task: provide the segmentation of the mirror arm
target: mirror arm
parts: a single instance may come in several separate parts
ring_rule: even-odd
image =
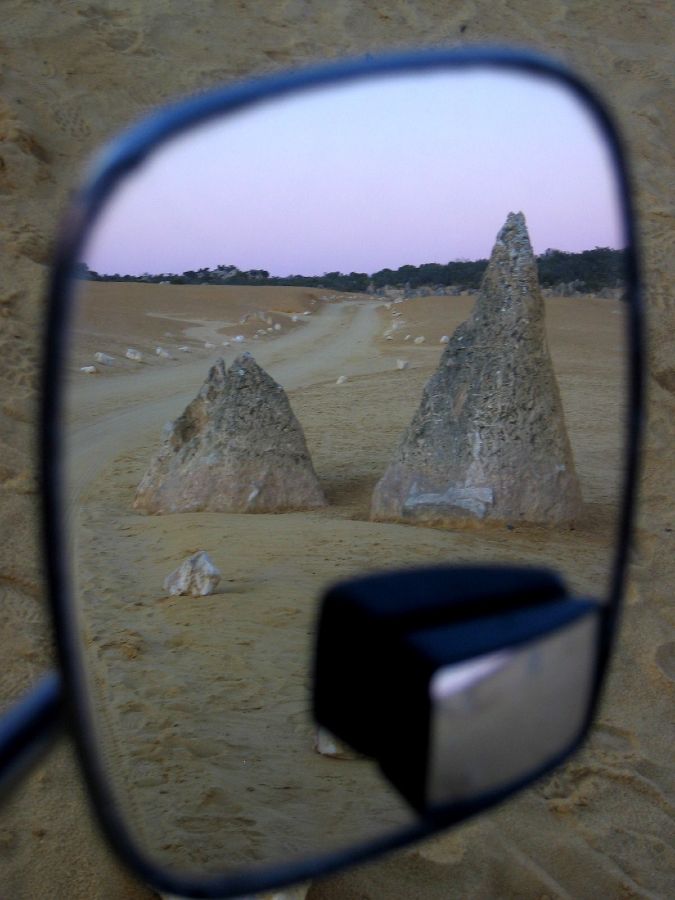
[[[56,672],[50,672],[44,677],[0,718],[0,797],[4,796],[26,771],[34,765],[54,741],[64,721],[63,709],[64,701],[62,680]]]

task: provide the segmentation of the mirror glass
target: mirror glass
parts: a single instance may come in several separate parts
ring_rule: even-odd
[[[293,94],[211,122],[165,144],[119,184],[93,228],[82,252],[70,321],[64,429],[66,520],[74,597],[91,706],[104,764],[133,837],[157,862],[182,870],[219,872],[331,851],[409,824],[415,817],[374,765],[314,728],[309,711],[313,639],[320,595],[329,583],[364,572],[422,564],[488,561],[549,565],[560,571],[574,593],[602,597],[607,590],[622,476],[624,373],[623,237],[615,178],[606,148],[588,112],[561,86],[529,76],[478,70],[371,78]]]
[[[430,686],[433,710],[430,731],[429,770],[426,787],[428,805],[443,806],[501,789],[538,769],[570,745],[582,728],[595,672],[598,622],[598,614],[592,614],[526,644],[477,657],[469,662],[446,666],[435,673]]]

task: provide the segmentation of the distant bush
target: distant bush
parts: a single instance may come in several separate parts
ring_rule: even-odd
[[[211,269],[188,270],[180,274],[170,273],[137,275],[103,274],[92,271],[83,262],[77,265],[75,277],[98,281],[121,281],[180,284],[261,285],[312,287],[333,291],[362,292],[387,286],[414,289],[427,286],[452,286],[462,289],[479,289],[488,259],[451,261],[445,264],[428,263],[417,266],[406,264],[395,270],[386,268],[372,274],[353,272],[346,274],[338,271],[325,273],[319,276],[307,275],[271,276],[265,269],[241,270],[232,265],[220,265]],[[576,253],[550,249],[537,258],[540,282],[544,288],[564,283],[574,283],[577,290],[583,292],[596,292],[604,288],[620,288],[624,279],[623,251],[607,248],[597,248]]]
[[[577,282],[577,290],[595,292],[603,288],[619,288],[624,282],[624,263],[622,251],[608,248],[596,248],[578,253],[573,253],[550,249],[537,258],[541,286],[549,287],[561,283]]]

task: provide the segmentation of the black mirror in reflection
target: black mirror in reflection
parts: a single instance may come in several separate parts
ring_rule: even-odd
[[[414,822],[419,811],[502,788],[555,758],[576,737],[586,718],[593,683],[597,614],[592,604],[555,620],[515,633],[509,617],[488,649],[476,638],[469,656],[448,660],[424,643],[424,622],[397,634],[396,654],[424,661],[424,678],[414,664],[408,693],[401,666],[384,707],[370,709],[387,739],[360,747],[350,740],[349,705],[376,675],[366,653],[385,633],[348,631],[330,677],[344,720],[312,717],[312,679],[320,599],[329,585],[365,574],[424,566],[493,563],[558,571],[573,596],[604,598],[607,593],[621,498],[626,362],[620,198],[607,150],[587,111],[560,86],[523,75],[477,72],[380,77],[291,95],[204,125],[163,145],[121,183],[103,210],[84,248],[70,325],[64,430],[68,545],[88,694],[106,774],[134,839],[153,860],[182,871],[227,871],[334,851]],[[398,753],[394,711],[408,704],[423,745]],[[485,614],[464,607],[462,627],[479,634]],[[431,629],[459,627],[440,616]]]

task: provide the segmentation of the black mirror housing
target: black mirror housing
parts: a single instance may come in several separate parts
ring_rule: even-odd
[[[434,748],[439,732],[454,728],[441,720],[457,713],[457,708],[438,712],[448,694],[448,673],[457,673],[464,663],[464,674],[459,676],[459,690],[507,661],[505,654],[517,654],[585,621],[592,627],[587,637],[595,644],[598,606],[590,601],[570,598],[559,576],[544,569],[464,566],[426,568],[366,577],[338,584],[325,595],[320,618],[315,662],[314,715],[320,724],[361,753],[376,759],[385,775],[420,814],[428,815],[452,802],[457,788],[430,787],[440,777],[434,768],[445,767]],[[585,654],[583,703],[574,712],[574,726],[561,728],[568,738],[562,745],[560,736],[544,740],[543,757],[557,758],[577,743],[589,708],[597,654],[594,647]],[[484,735],[471,755],[475,759],[486,739],[513,740],[513,731],[521,728],[517,708],[526,720],[539,717],[540,730],[548,731],[546,710],[521,709],[527,702],[527,690],[521,702],[516,698],[509,722],[503,724],[508,734]],[[501,776],[483,771],[478,782],[492,791],[508,789]],[[472,778],[465,773],[461,801],[470,803]],[[565,668],[549,675],[562,689]],[[532,773],[537,775],[548,760],[538,755]],[[452,772],[446,772],[445,780],[453,781]],[[446,681],[439,693],[439,679]]]

